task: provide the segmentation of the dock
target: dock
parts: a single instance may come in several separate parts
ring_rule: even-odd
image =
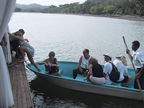
[[[13,93],[14,101],[14,106],[11,108],[34,108],[34,105],[32,99],[29,85],[26,74],[26,70],[24,64],[25,63],[18,63],[16,59],[13,59],[13,60],[12,64],[8,65],[8,67],[10,75],[11,84]]]

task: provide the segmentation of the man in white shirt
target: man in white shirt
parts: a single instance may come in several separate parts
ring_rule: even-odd
[[[104,75],[106,79],[105,84],[112,84],[112,81],[110,79],[108,74],[110,74],[112,70],[112,64],[110,63],[112,59],[113,58],[109,55],[111,54],[104,54],[104,60],[107,62],[104,64],[104,68],[103,72],[104,70]]]
[[[137,83],[136,79],[138,79],[140,83],[142,89],[144,90],[144,52],[140,51],[139,46],[140,48],[140,44],[139,41],[133,41],[132,44],[132,48],[133,52],[131,57],[133,60],[135,66],[137,70],[137,74],[136,72],[135,79],[134,88],[138,89],[139,88]],[[126,52],[127,50],[127,53],[131,53],[130,52],[127,48]]]
[[[78,68],[74,69],[73,72],[73,77],[74,79],[78,76],[76,75],[79,74],[86,76],[89,68],[89,61],[91,58],[91,56],[89,54],[89,50],[88,49],[84,49],[83,52],[83,56],[80,57],[78,65]]]

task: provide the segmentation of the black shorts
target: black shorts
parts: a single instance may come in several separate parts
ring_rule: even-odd
[[[128,81],[128,76],[124,76],[124,79],[120,82],[123,83],[127,83]]]

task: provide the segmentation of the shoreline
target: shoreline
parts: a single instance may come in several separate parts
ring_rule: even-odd
[[[99,15],[85,14],[77,14],[65,13],[41,13],[43,14],[61,14],[70,15],[74,15],[87,16],[100,17],[111,18],[118,19],[122,19],[132,21],[144,21],[144,16],[140,16],[136,15],[135,16],[129,15]],[[42,12],[13,12],[16,13],[40,13]]]
[[[98,15],[84,14],[73,14],[76,15],[82,15],[87,16],[100,17],[111,18],[118,19],[122,19],[132,21],[144,21],[144,16],[140,16],[136,15],[135,16],[129,15]]]

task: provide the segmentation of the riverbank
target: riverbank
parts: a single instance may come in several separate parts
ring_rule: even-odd
[[[129,20],[136,21],[144,21],[144,16],[140,16],[134,15],[136,16],[126,15],[98,15],[84,14],[79,14],[82,15],[88,16],[101,17],[105,17],[119,19]]]
[[[129,15],[99,15],[85,14],[77,14],[63,13],[43,13],[46,14],[62,14],[71,15],[75,15],[88,16],[101,17],[115,18],[118,19],[130,20],[135,21],[144,21],[144,16],[140,16],[136,15],[135,16]],[[34,13],[32,12],[22,12],[25,13]],[[35,12],[38,13],[42,13],[40,12]],[[14,13],[19,13],[17,12],[16,12]],[[20,13],[21,13],[21,12],[20,11]]]
[[[123,15],[116,15],[112,16],[107,16],[107,17],[121,19],[129,20],[136,21],[144,21],[144,16],[137,16]]]

